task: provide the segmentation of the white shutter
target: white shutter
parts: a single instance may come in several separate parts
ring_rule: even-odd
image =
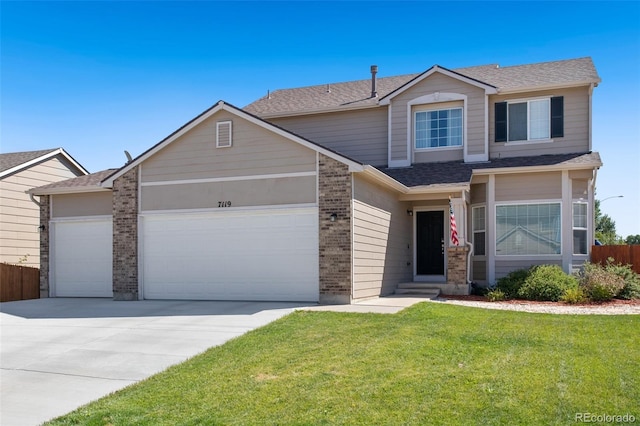
[[[217,123],[216,130],[216,147],[219,148],[232,147],[232,121],[222,121]]]

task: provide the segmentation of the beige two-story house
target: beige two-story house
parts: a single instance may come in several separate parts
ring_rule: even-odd
[[[593,90],[600,81],[590,57],[570,60],[509,67],[490,65],[452,70],[436,65],[419,74],[378,78],[376,66],[364,80],[273,91],[242,109],[221,101],[120,169],[35,189],[32,193],[42,197],[41,221],[51,229],[43,249],[50,253],[49,274],[43,278],[42,290],[52,296],[97,295],[119,299],[165,299],[284,300],[341,303],[398,292],[437,289],[445,293],[469,293],[471,282],[487,285],[515,269],[543,263],[559,264],[569,272],[587,260],[594,233],[593,218],[594,185],[601,158],[591,150],[591,103]],[[70,283],[69,279],[95,266],[96,256],[87,254],[86,259],[64,259],[65,247],[91,228],[103,237],[87,241],[86,253],[113,252],[97,269],[111,273]]]

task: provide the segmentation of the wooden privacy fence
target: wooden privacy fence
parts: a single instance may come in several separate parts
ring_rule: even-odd
[[[8,264],[4,263],[0,263],[0,302],[4,302],[31,299],[35,299],[40,297],[39,280],[39,269],[37,268]]]
[[[608,258],[610,257],[614,259],[614,263],[629,264],[635,272],[640,274],[640,245],[603,245],[601,246],[592,246],[591,259],[592,263],[606,264]]]

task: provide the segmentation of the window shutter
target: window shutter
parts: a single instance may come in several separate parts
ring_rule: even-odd
[[[232,147],[232,121],[222,121],[217,123],[216,128],[216,148]]]
[[[498,102],[500,103],[495,103],[495,107],[494,111],[495,115],[495,142],[503,142],[507,141],[507,102]]]
[[[563,137],[564,135],[563,102],[563,96],[557,97],[551,97],[551,137]]]

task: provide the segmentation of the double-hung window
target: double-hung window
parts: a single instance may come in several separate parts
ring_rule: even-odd
[[[588,222],[587,207],[587,203],[583,202],[573,202],[573,254],[588,254],[587,247],[587,226]]]
[[[443,147],[457,147],[463,145],[463,108],[458,107],[435,110],[421,111],[415,112],[415,149],[425,149]]]
[[[472,207],[472,219],[473,237],[474,255],[481,256],[485,255],[485,251],[486,243],[485,245],[486,225],[486,213],[485,215],[486,210],[485,206]]]
[[[563,97],[546,98],[503,102],[495,103],[495,142],[530,141],[547,140],[551,138],[564,136],[563,113]]]

